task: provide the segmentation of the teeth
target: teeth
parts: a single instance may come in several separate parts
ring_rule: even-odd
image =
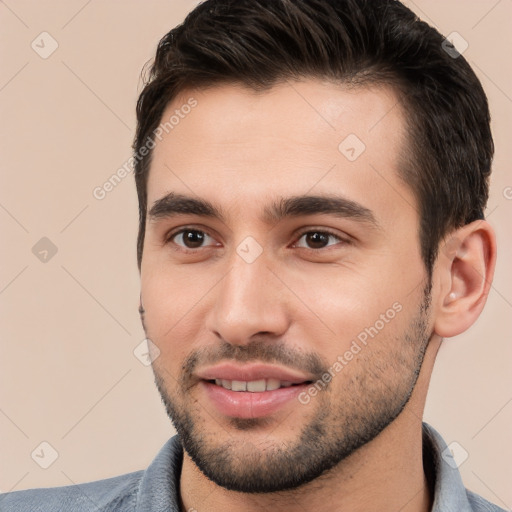
[[[232,381],[231,382],[231,390],[236,391],[246,391],[247,389],[247,382],[245,381],[240,381],[234,380]]]
[[[279,389],[280,385],[281,387],[281,383],[279,380],[275,379],[267,379],[266,384],[266,389],[268,390],[272,390]]]
[[[263,379],[252,381],[241,381],[233,380],[233,381],[222,379],[215,379],[215,384],[229,390],[236,391],[260,392],[276,390],[282,387],[288,387],[292,386],[292,382],[288,381],[281,381],[277,379],[270,378],[268,379]]]
[[[261,392],[266,390],[266,384],[265,379],[261,379],[263,380],[251,381],[247,382],[247,391],[254,392]]]

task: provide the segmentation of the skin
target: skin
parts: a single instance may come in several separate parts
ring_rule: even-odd
[[[443,240],[432,278],[430,307],[422,312],[427,276],[420,252],[418,207],[413,193],[398,177],[397,171],[406,142],[407,125],[393,90],[385,87],[348,88],[312,79],[278,85],[260,94],[236,85],[222,85],[204,90],[185,91],[168,106],[164,120],[192,96],[198,105],[155,146],[148,182],[148,208],[170,191],[207,199],[225,211],[225,221],[192,214],[147,220],[141,271],[141,300],[145,310],[143,324],[147,335],[161,352],[152,364],[162,397],[192,419],[205,448],[233,455],[232,470],[242,474],[250,466],[264,468],[272,456],[296,446],[304,429],[319,417],[326,429],[317,446],[347,435],[350,426],[361,432],[373,418],[356,419],[378,411],[379,402],[398,409],[381,431],[319,477],[294,489],[258,494],[230,490],[207,478],[186,451],[180,481],[182,510],[335,510],[428,511],[433,503],[422,465],[421,422],[430,376],[442,338],[460,334],[476,320],[485,303],[493,275],[496,250],[493,230],[486,221],[477,221],[452,232]],[[307,406],[294,399],[262,421],[244,425],[218,412],[196,380],[185,378],[184,365],[193,354],[206,353],[213,357],[224,343],[248,355],[254,344],[265,347],[281,346],[292,354],[313,354],[323,364],[330,367],[364,329],[372,325],[396,302],[402,308]],[[271,225],[260,218],[265,207],[276,198],[305,194],[330,194],[334,192],[371,210],[378,227],[354,219],[318,214],[283,219]],[[367,148],[355,161],[349,161],[337,147],[350,134],[356,134]],[[185,253],[186,243],[181,235],[166,242],[170,234],[186,227],[207,233],[203,244]],[[237,254],[237,247],[248,235],[255,239],[264,252],[250,264]],[[309,245],[303,231],[323,232],[327,229],[336,235],[322,246]]]

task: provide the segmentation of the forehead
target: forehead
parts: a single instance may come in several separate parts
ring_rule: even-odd
[[[168,105],[163,115],[160,134],[154,150],[148,183],[148,209],[161,196],[170,191],[197,195],[217,203],[245,205],[244,211],[248,211],[247,203],[264,209],[264,198],[297,195],[310,191],[321,193],[337,192],[361,204],[387,209],[398,216],[401,209],[414,209],[414,195],[398,176],[401,153],[405,146],[406,128],[402,107],[393,89],[386,87],[359,87],[355,88],[314,80],[279,84],[265,91],[257,92],[239,85],[220,85],[206,89],[184,91]]]

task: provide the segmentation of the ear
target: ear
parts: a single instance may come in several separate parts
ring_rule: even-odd
[[[486,220],[477,220],[450,233],[440,245],[439,255],[436,262],[437,281],[439,286],[436,296],[434,332],[442,337],[452,337],[465,331],[476,321],[484,306],[491,287],[495,267],[496,255],[496,242],[494,230]]]

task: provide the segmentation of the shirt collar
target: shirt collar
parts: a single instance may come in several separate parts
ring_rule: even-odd
[[[176,435],[167,441],[148,468],[145,471],[140,484],[136,505],[135,512],[181,512],[179,494],[179,483],[183,458],[183,449],[180,442],[179,437]]]
[[[439,433],[433,427],[426,423],[423,423],[423,446],[424,468],[430,466],[433,470],[434,502],[433,500],[432,512],[458,511],[459,512],[472,512],[472,507],[468,499],[466,489],[462,481],[457,462],[454,458],[452,453]]]

